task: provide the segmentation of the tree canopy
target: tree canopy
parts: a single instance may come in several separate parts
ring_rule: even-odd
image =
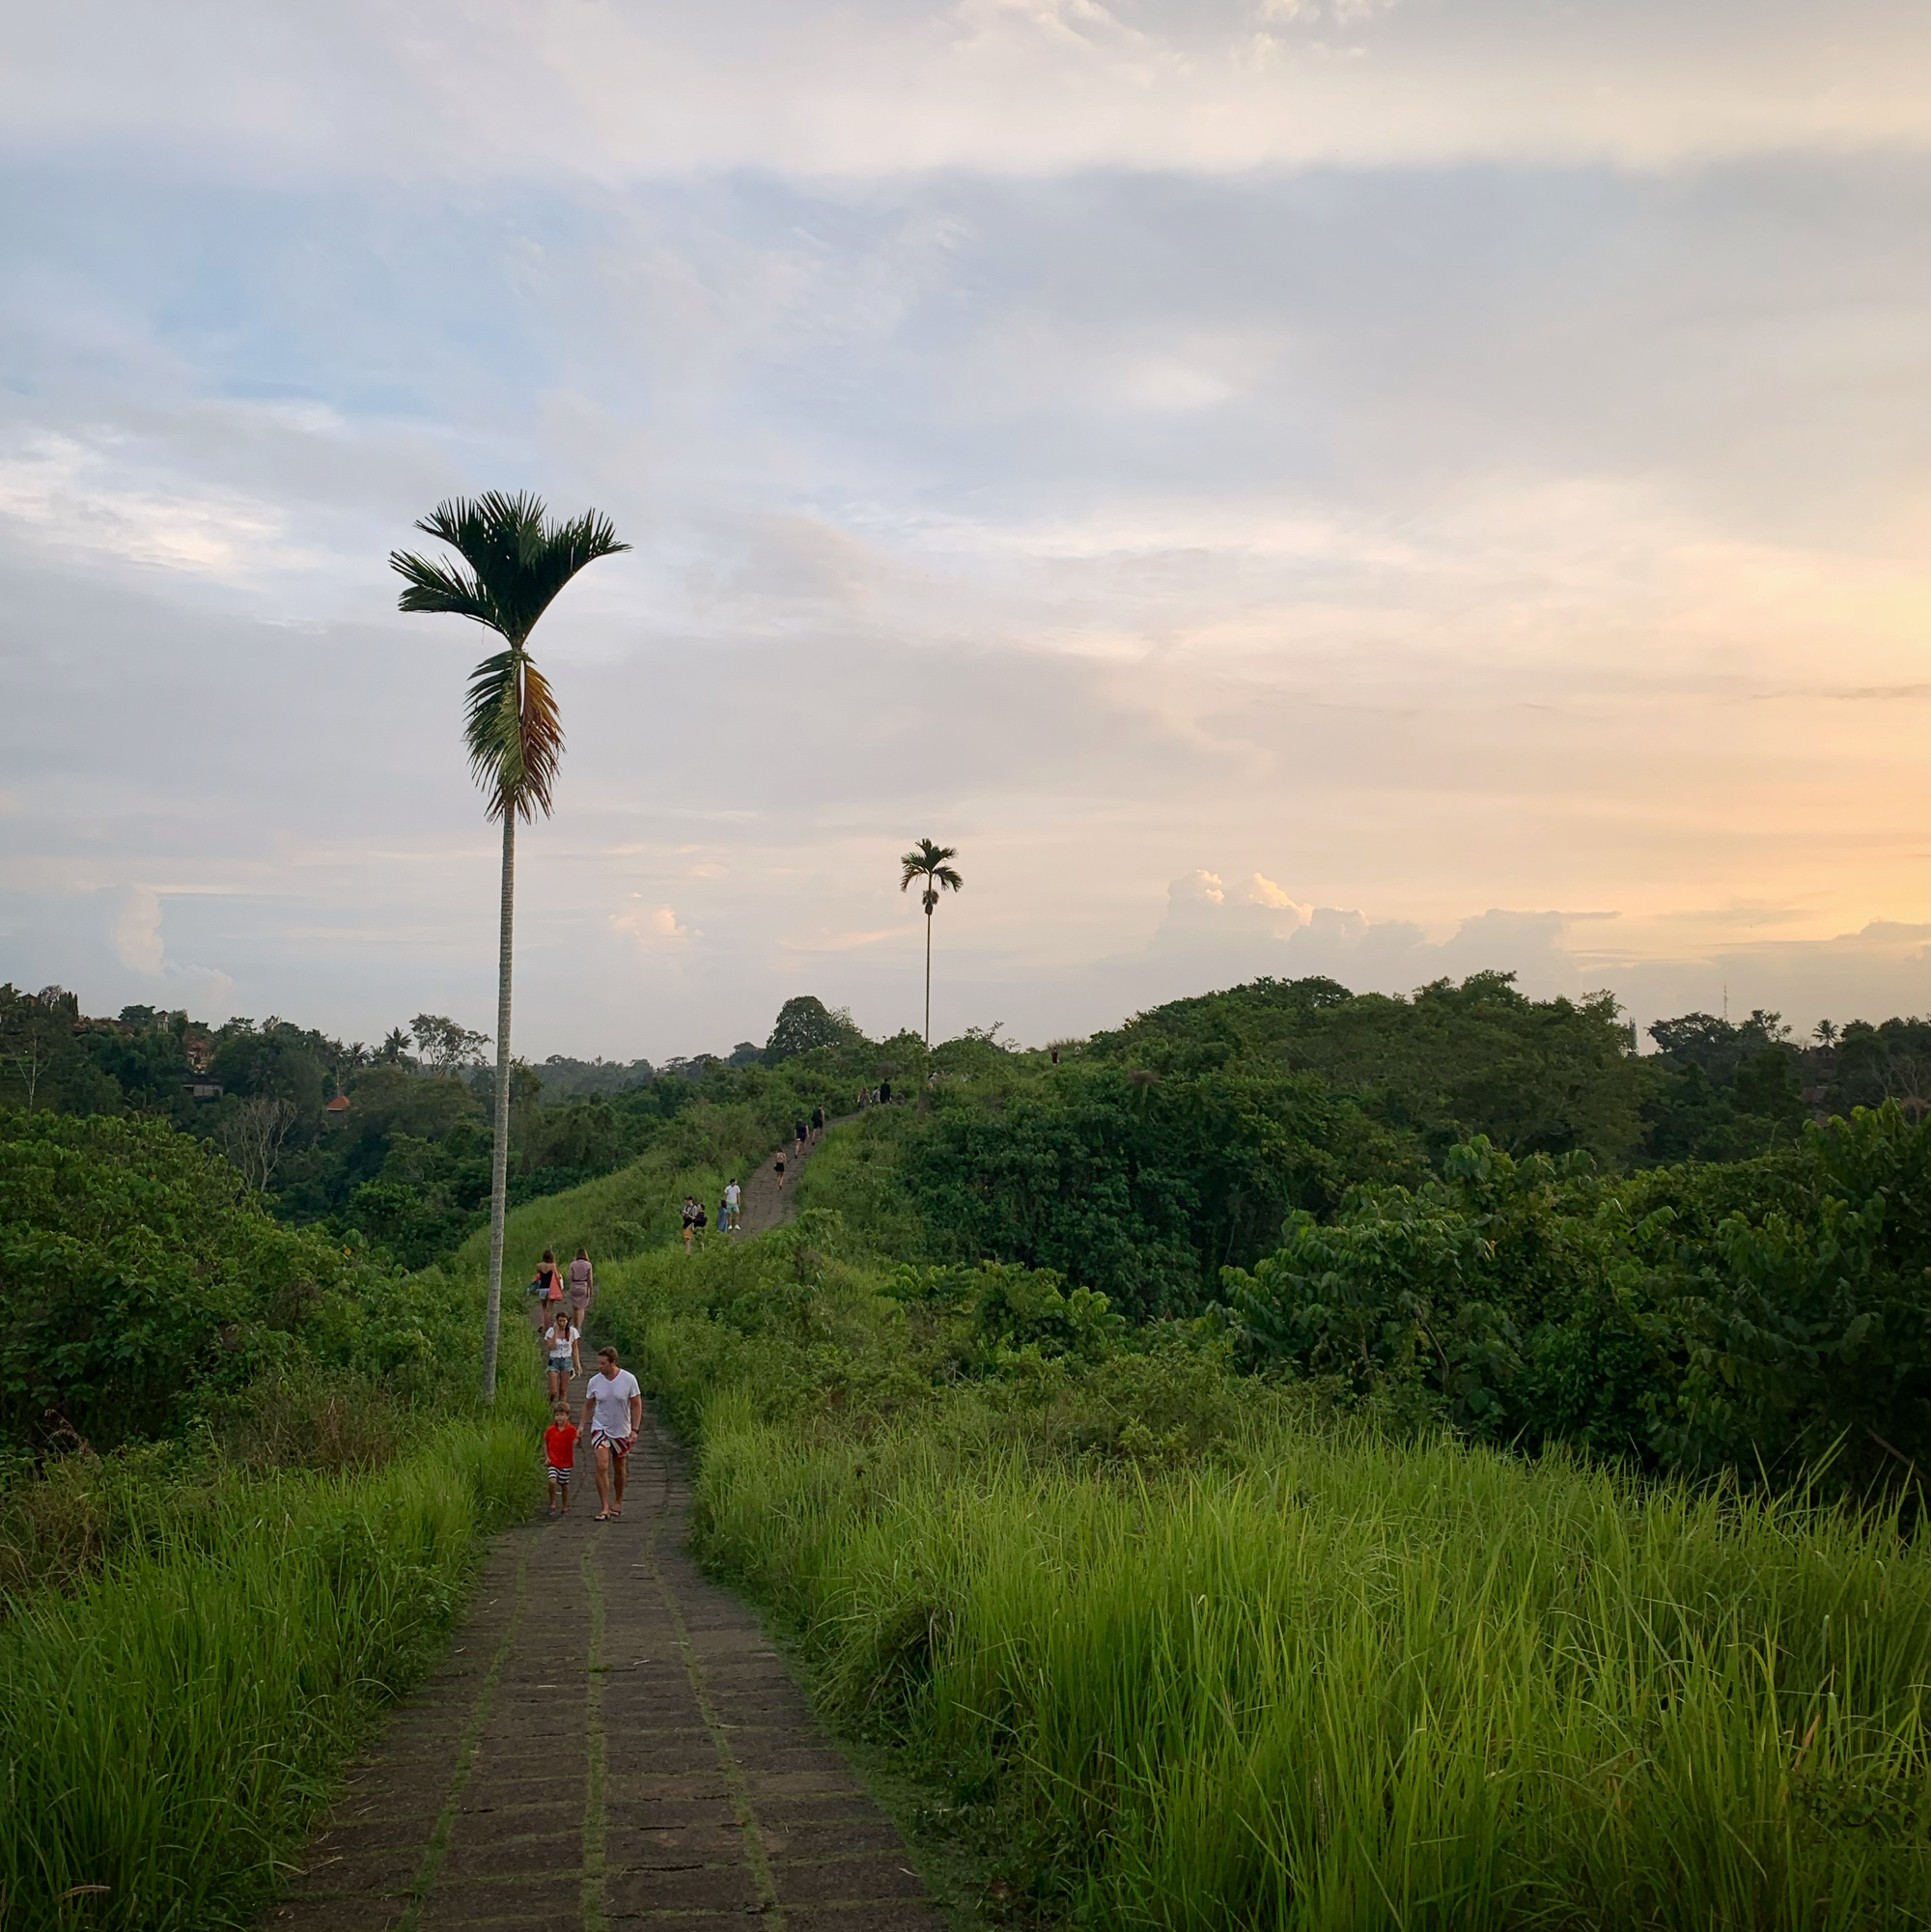
[[[765,1064],[774,1067],[793,1055],[822,1048],[843,1046],[864,1038],[846,1010],[831,1010],[816,995],[798,995],[786,1000],[779,1012],[763,1053]]]

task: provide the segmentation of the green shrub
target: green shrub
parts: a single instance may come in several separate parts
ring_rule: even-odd
[[[281,1226],[233,1167],[196,1139],[157,1121],[0,1112],[0,1433],[16,1443],[57,1447],[82,1441],[96,1448],[178,1433],[218,1396],[235,1393],[264,1374],[316,1359],[406,1378],[433,1345],[429,1330],[441,1311],[418,1289],[361,1261],[319,1233]]]
[[[1274,1256],[1222,1274],[1228,1310],[1248,1362],[1333,1380],[1392,1413],[1448,1420],[1472,1437],[1533,1447],[1559,1442],[1698,1477],[1730,1469],[1786,1483],[1827,1478],[1864,1492],[1896,1485],[1917,1496],[1931,1459],[1931,1125],[1912,1126],[1894,1106],[1815,1128],[1775,1159],[1740,1166],[1658,1169],[1607,1181],[1583,1158],[1512,1160],[1481,1140],[1448,1155],[1442,1179],[1418,1189],[1359,1189],[1330,1222],[1297,1217]]]

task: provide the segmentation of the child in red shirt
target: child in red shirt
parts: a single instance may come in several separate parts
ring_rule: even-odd
[[[546,1431],[545,1441],[548,1481],[548,1515],[554,1517],[569,1513],[569,1487],[579,1431],[570,1423],[570,1412],[566,1404],[558,1404],[553,1411],[551,1426]]]

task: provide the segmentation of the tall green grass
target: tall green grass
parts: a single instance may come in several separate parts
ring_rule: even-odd
[[[1767,1501],[1638,1492],[1598,1470],[1277,1429],[1245,1443],[1238,1464],[1152,1481],[964,1457],[929,1425],[854,1441],[760,1425],[740,1393],[707,1414],[703,1488],[707,1553],[799,1621],[843,1716],[881,1727],[965,1792],[995,1797],[1053,1891],[1112,1922],[1171,1926],[1881,1926],[1931,1922],[1931,1797],[1924,1703],[1931,1667],[1931,1564],[1880,1525]]]
[[[1006,1860],[1008,1883],[1046,1911],[1098,1923],[1189,1928],[1881,1927],[1931,1924],[1931,1555],[1893,1523],[1761,1497],[1640,1485],[1610,1470],[1327,1425],[1251,1384],[1208,1453],[1153,1470],[1065,1448],[1049,1417],[1073,1381],[893,1389],[877,1379],[912,1349],[903,1317],[842,1278],[809,1291],[793,1257],[755,1289],[749,1258],[640,1258],[620,1275],[614,1310],[643,1375],[702,1443],[696,1526],[702,1554],[794,1624],[832,1715],[894,1746]]]
[[[272,1886],[274,1858],[286,1854],[377,1704],[405,1689],[432,1656],[461,1603],[478,1533],[530,1507],[536,1473],[525,1418],[439,1426],[413,1454],[371,1477],[238,1479],[210,1493],[213,1506],[154,1523],[140,1549],[70,1595],[45,1591],[17,1604],[0,1638],[0,1877],[8,1932],[83,1925],[155,1931],[246,1924]]]
[[[64,1464],[7,1492],[0,1513],[0,1929],[17,1932],[91,1927],[177,1932],[251,1923],[350,1750],[382,1704],[409,1687],[433,1657],[461,1607],[481,1536],[531,1508],[541,1493],[539,1447],[545,1407],[535,1348],[520,1348],[514,1299],[496,1410],[484,1416],[473,1408],[488,1236],[440,1263],[434,1377],[402,1396],[342,1376],[318,1388],[275,1386],[222,1419],[228,1434]],[[673,1238],[682,1192],[721,1189],[720,1165],[761,1148],[766,1134],[745,1110],[702,1108],[631,1167],[518,1209],[511,1218],[513,1266],[549,1245],[618,1256]]]

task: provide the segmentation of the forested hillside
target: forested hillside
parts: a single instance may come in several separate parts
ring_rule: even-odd
[[[162,1120],[210,1144],[266,1197],[279,1219],[322,1226],[339,1239],[415,1268],[452,1247],[488,1217],[493,1070],[482,1063],[486,1038],[442,1016],[421,1013],[376,1047],[344,1042],[282,1018],[207,1025],[182,1013],[130,1005],[113,1019],[87,1016],[62,988],[28,994],[0,986],[0,1106],[83,1116],[113,1114]],[[518,1062],[513,1073],[510,1193],[512,1203],[552,1193],[625,1165],[651,1147],[661,1127],[694,1105],[769,1106],[774,1136],[798,1097],[766,1076],[787,1053],[742,1042],[730,1056],[620,1063],[552,1057],[539,1067]]]
[[[809,1659],[824,1706],[922,1786],[912,1818],[970,1862],[989,1914],[1027,1922],[1189,1927],[1860,1927],[1924,1925],[1931,1890],[1931,1596],[1921,1471],[1931,1458],[1931,1133],[1907,1070],[1914,1022],[1797,1048],[1770,1017],[1665,1022],[1658,1054],[1637,1058],[1609,1003],[1529,1002],[1492,975],[1400,1001],[1269,982],[1168,1007],[1097,1039],[1019,1054],[981,1035],[890,1066],[847,1036],[805,1054],[910,1096],[836,1130],[804,1170],[795,1229],[627,1263],[608,1311],[662,1409],[702,1445],[696,1533],[706,1558],[765,1603]],[[1745,1159],[1670,1162],[1658,1131],[1693,1118]],[[1833,1096],[1863,1092],[1882,1105],[1819,1119]]]
[[[1921,1923],[1931,1874],[1922,1470],[1931,1462],[1931,1147],[1913,1020],[1790,1042],[1773,1015],[1663,1022],[1640,1057],[1609,1001],[1533,1001],[1482,974],[1392,1000],[1317,981],[1265,982],[1164,1007],[1090,1040],[1009,1051],[992,1028],[927,1050],[914,1035],[877,1043],[815,998],[788,1001],[763,1050],[668,1070],[571,1062],[563,1106],[522,1092],[511,1279],[538,1247],[590,1246],[606,1291],[598,1314],[703,1456],[696,1520],[704,1553],[783,1616],[817,1662],[820,1697],[938,1795],[925,1813],[982,1862],[991,1908],[1048,1920],[1198,1926]],[[66,1925],[70,1887],[112,1882],[98,1923],[205,1925],[245,1917],[373,1700],[408,1682],[449,1625],[479,1533],[528,1506],[536,1477],[536,1378],[514,1347],[497,1416],[474,1419],[483,1246],[452,1174],[483,1154],[472,1037],[428,1015],[360,1062],[284,1022],[198,1033],[177,1015],[97,1022],[38,996],[6,1064],[37,1105],[0,1112],[0,1742],[22,1771],[0,1796],[1,1886],[23,1925]],[[817,1107],[845,1116],[802,1170],[798,1225],[760,1239],[675,1241],[681,1194],[711,1198]],[[570,1119],[595,1124],[601,1179],[536,1194]],[[249,1123],[298,1113],[350,1103],[273,1149],[272,1193],[249,1184]]]

